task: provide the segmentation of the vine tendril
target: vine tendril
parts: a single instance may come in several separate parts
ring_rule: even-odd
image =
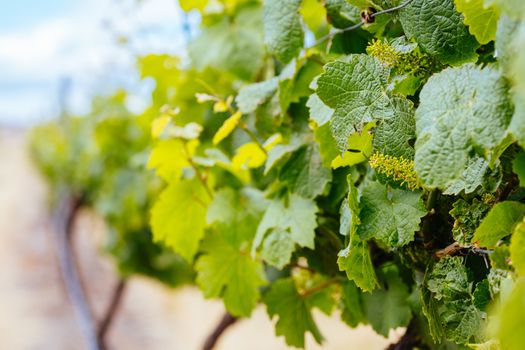
[[[353,25],[345,28],[336,30],[320,38],[312,45],[307,48],[308,49],[312,48],[319,45],[328,40],[334,37],[335,35],[340,34],[357,29],[367,23],[366,19],[362,19],[359,23]],[[370,14],[370,18],[374,18],[381,15],[397,11],[409,5],[414,0],[407,0],[407,1],[397,6]]]

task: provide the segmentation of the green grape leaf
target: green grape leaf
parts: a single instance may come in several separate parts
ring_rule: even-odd
[[[444,190],[443,193],[449,195],[458,195],[462,190],[466,193],[474,192],[478,187],[482,186],[487,175],[492,175],[489,167],[489,163],[482,157],[475,155],[467,160],[467,164],[460,177],[450,182]]]
[[[261,253],[261,258],[269,264],[279,269],[281,269],[290,262],[292,255],[295,250],[295,243],[290,238],[289,232],[279,228],[274,228],[267,234],[262,246]]]
[[[525,187],[525,152],[521,151],[522,152],[518,153],[512,163],[513,168],[513,172],[518,175],[519,180],[520,184],[520,187]]]
[[[357,225],[360,225],[359,212],[359,197],[357,189],[354,184],[351,175],[348,175],[347,180],[349,192],[346,202],[347,207],[351,214],[350,218],[346,218],[350,227],[346,235],[349,235],[349,242],[347,247],[339,252],[337,263],[340,271],[345,271],[348,279],[355,282],[356,285],[364,291],[373,291],[378,285],[377,278],[374,267],[372,263],[368,243],[360,239],[356,231]],[[345,224],[341,221],[341,227]],[[341,220],[345,220],[345,218],[341,218]]]
[[[331,129],[339,148],[340,153],[346,152],[349,136],[356,131],[360,131],[367,122],[393,118],[395,114],[392,104],[387,92],[389,69],[385,67],[376,59],[370,56],[360,54],[349,56],[347,62],[339,61],[331,62],[324,66],[325,72],[317,79],[317,96],[329,107],[335,110],[331,120]]]
[[[342,310],[341,317],[343,321],[351,327],[357,327],[361,323],[365,322],[366,318],[362,303],[362,294],[356,285],[353,281],[345,281],[342,285]]]
[[[415,159],[415,169],[423,183],[429,187],[446,188],[461,177],[469,164],[470,155],[476,148],[488,153],[504,139],[510,121],[512,110],[507,94],[508,88],[506,81],[497,70],[489,67],[482,69],[470,64],[455,68],[449,68],[431,77],[420,93],[420,104],[416,111],[416,129],[417,135]]]
[[[310,118],[316,122],[318,126],[322,126],[330,121],[330,119],[333,113],[333,110],[324,104],[316,93],[310,95],[307,101],[306,105],[309,109],[310,114]]]
[[[423,81],[421,77],[416,76],[412,74],[406,73],[407,74],[397,75],[392,78],[392,83],[393,81],[394,86],[392,90],[394,94],[396,94],[407,97],[408,96],[414,96],[422,85]]]
[[[323,69],[321,62],[325,62],[320,54],[311,54],[297,59],[296,66],[296,71],[290,91],[288,100],[295,103],[300,101],[302,99],[310,97],[315,89],[314,82],[321,73],[322,73]],[[309,1],[318,1],[316,0],[306,0]]]
[[[263,37],[261,34],[261,14],[259,9],[255,7],[247,7],[237,11],[235,16],[231,18],[223,17],[220,21],[202,29],[200,36],[189,44],[189,55],[194,65],[197,69],[201,70],[208,66],[223,70],[234,74],[240,78],[246,80],[251,80],[263,66],[264,48]]]
[[[352,176],[348,174],[347,179],[348,186],[349,188],[348,195],[343,201],[340,208],[340,234],[344,236],[348,236],[356,226],[360,223],[359,214],[359,196],[358,191],[352,180]]]
[[[525,204],[511,201],[504,201],[496,204],[489,212],[476,230],[473,237],[472,242],[484,247],[492,248],[496,246],[499,240],[511,234],[516,224],[522,219],[525,214]]]
[[[202,250],[204,254],[197,259],[195,266],[197,273],[197,283],[206,298],[222,296],[226,309],[234,316],[249,316],[260,298],[259,289],[265,282],[262,264],[252,259],[249,254],[241,251],[238,243],[230,237],[225,237],[224,233],[234,230],[243,230],[244,228],[233,225],[218,224],[217,227],[222,235],[214,234],[203,241]]]
[[[460,198],[453,204],[453,208],[449,213],[454,219],[454,224],[452,229],[452,233],[454,240],[464,246],[470,245],[474,233],[476,229],[480,224],[482,220],[490,209],[491,206],[475,198],[470,203],[465,200]]]
[[[420,296],[422,307],[422,312],[427,320],[430,334],[434,342],[437,343],[441,342],[444,337],[444,330],[442,322],[441,322],[438,309],[439,307],[437,300],[432,297],[432,293],[426,288],[420,288]],[[425,276],[427,279],[428,273]]]
[[[273,283],[269,291],[264,295],[263,300],[267,307],[267,312],[272,319],[276,315],[278,319],[275,325],[277,336],[284,336],[288,345],[303,348],[305,344],[305,333],[310,332],[318,343],[322,342],[323,338],[312,316],[311,309],[316,306],[314,302],[316,294],[305,296],[300,294],[291,278],[280,279]]]
[[[327,13],[328,20],[330,24],[336,28],[342,29],[348,27],[353,24],[357,23],[361,21],[360,14],[360,10],[358,7],[351,5],[348,1],[344,0],[325,0],[324,3]]]
[[[249,234],[245,237],[240,237],[240,239],[252,239],[255,234],[257,225],[268,203],[261,192],[252,188],[244,188],[240,191],[235,191],[230,188],[225,188],[215,193],[214,198],[208,207],[206,215],[206,222],[210,225],[218,222],[228,224],[235,222],[239,222],[243,220],[250,220],[249,229],[244,230]]]
[[[340,155],[336,141],[332,135],[332,133],[330,129],[330,125],[327,123],[315,129],[314,134],[315,141],[319,144],[319,150],[321,155],[322,161],[322,166],[330,168],[333,160],[339,155]]]
[[[276,145],[267,152],[267,159],[265,165],[264,174],[267,174],[285,159],[293,152],[295,151],[303,145],[302,141],[295,140],[291,140],[289,144],[280,144]]]
[[[284,67],[279,76],[278,91],[278,95],[279,105],[281,113],[285,113],[289,107],[292,102],[297,102],[295,95],[294,97],[295,79],[297,74],[303,65],[303,61],[298,62],[298,60],[292,60],[289,64]]]
[[[411,319],[412,313],[408,301],[410,295],[408,287],[400,278],[397,266],[388,266],[380,269],[378,275],[383,284],[383,288],[376,290],[370,294],[363,294],[363,301],[366,312],[367,319],[372,327],[377,333],[387,337],[390,330],[394,328],[407,326]]]
[[[362,290],[366,292],[374,290],[378,285],[376,274],[371,259],[369,247],[368,243],[360,240],[359,236],[352,232],[350,236],[350,241],[347,247],[338,253],[337,263],[340,271],[345,271],[348,279],[354,282]]]
[[[262,219],[259,224],[253,244],[252,249],[252,255],[268,237],[268,231],[278,229],[286,233],[287,239],[291,241],[294,245],[296,244],[302,247],[314,248],[315,229],[317,225],[316,213],[318,212],[318,208],[312,200],[303,198],[295,194],[290,194],[287,206],[282,200],[278,199],[272,200],[266,210]],[[279,238],[282,243],[283,237],[281,232]],[[287,264],[280,260],[279,265]],[[275,241],[275,237],[270,239]]]
[[[494,247],[493,253],[489,255],[490,262],[493,269],[505,270],[509,270],[510,269],[509,265],[510,253],[509,247],[507,245],[503,245],[495,248]]]
[[[457,10],[462,13],[464,17],[463,21],[469,28],[469,32],[476,37],[477,41],[481,44],[486,44],[495,39],[496,35],[497,24],[499,19],[499,10],[494,6],[484,7],[484,0],[454,0]]]
[[[294,194],[289,195],[288,206],[281,200],[272,200],[263,217],[258,227],[255,242],[260,242],[268,230],[272,228],[280,228],[289,231],[291,239],[296,243],[303,247],[314,248],[315,227],[317,227],[316,216],[318,209],[314,202]],[[258,246],[258,244],[253,245]]]
[[[473,304],[471,299],[467,299],[449,303],[447,310],[441,313],[441,317],[446,324],[445,329],[445,334],[446,338],[459,344],[465,344],[469,343],[471,338],[479,335],[483,329],[483,317],[480,310]]]
[[[348,191],[348,198],[347,196],[348,205],[352,213],[353,217],[352,222],[355,222],[356,226],[360,224],[359,214],[360,208],[359,203],[360,197],[358,189],[354,183],[354,179],[350,173],[347,177]]]
[[[291,155],[290,159],[284,164],[279,175],[279,180],[287,184],[290,191],[306,198],[312,199],[324,193],[326,188],[332,177],[331,171],[322,166],[321,156],[316,145],[309,145],[302,147]]]
[[[264,24],[265,40],[271,52],[280,60],[287,63],[298,55],[303,46],[304,36],[299,11],[301,0],[266,0],[264,3]]]
[[[510,294],[503,302],[497,316],[498,320],[495,324],[497,328],[496,330],[496,334],[501,346],[501,349],[510,350],[522,350],[525,343],[525,332],[523,332],[523,326],[525,323],[525,313],[522,311],[525,310],[525,277],[521,277],[516,283]]]
[[[359,216],[361,223],[357,228],[357,232],[360,238],[364,240],[375,238],[380,240],[389,246],[395,248],[403,246],[407,244],[413,240],[415,232],[419,230],[419,225],[422,217],[427,214],[421,199],[421,193],[417,192],[401,190],[390,190],[386,187],[376,182],[370,182],[363,188],[360,203],[361,210]]]
[[[525,276],[525,221],[521,221],[515,228],[511,240],[509,248],[510,252],[510,259],[514,268],[519,276]]]
[[[427,278],[426,284],[429,290],[433,293],[433,297],[438,300],[444,299],[449,300],[457,299],[469,294],[472,286],[468,279],[467,271],[460,257],[454,257],[446,256],[433,266],[432,270]]]
[[[444,64],[453,64],[457,65],[466,62],[473,61],[477,58],[476,49],[480,46],[473,35],[469,33],[467,28],[463,23],[462,17],[456,10],[453,0],[421,0],[417,1],[412,1],[410,4],[399,11],[399,18],[405,33],[408,38],[414,38],[421,48],[430,55],[435,56]]]
[[[414,155],[414,147],[410,145],[411,141],[415,140],[416,136],[415,132],[416,128],[414,107],[412,102],[404,98],[393,97],[392,101],[392,105],[395,111],[396,118],[388,119],[381,122],[375,130],[373,142],[374,151],[386,155],[390,155],[396,157],[402,157],[406,159],[413,159]]]
[[[161,242],[175,251],[188,261],[192,260],[198,249],[199,242],[204,237],[204,230],[206,223],[206,214],[208,197],[204,188],[200,182],[195,179],[185,181],[175,182],[171,183],[161,194],[152,209],[151,214],[151,225],[153,233],[153,238],[155,242]]]
[[[271,78],[271,79],[256,83],[245,86],[239,90],[239,92],[236,98],[236,102],[239,109],[243,114],[248,114],[256,111],[257,107],[261,105],[267,101],[277,90],[278,86],[278,78]]]
[[[499,342],[495,339],[491,339],[489,340],[481,343],[471,344],[473,343],[468,344],[469,348],[475,350],[501,350]]]
[[[247,188],[237,191],[228,188],[217,192],[212,202],[209,206],[206,217],[211,233],[206,237],[201,245],[202,254],[197,260],[195,266],[197,273],[196,281],[206,297],[223,297],[226,309],[235,316],[249,316],[259,300],[259,287],[265,283],[262,263],[251,258],[247,249],[254,238],[258,223],[264,210],[265,201],[262,193],[254,189]]]
[[[344,198],[340,208],[340,224],[339,233],[344,236],[350,235],[349,234],[352,227],[353,215],[352,211],[350,209],[348,202],[348,198]]]
[[[335,304],[334,296],[335,290],[335,284],[331,284],[336,280],[324,280],[321,278],[316,278],[314,277],[313,281],[319,281],[309,289],[306,285],[302,285],[299,289],[299,293],[304,297],[306,296],[309,305],[318,309],[326,315],[330,316],[334,308]],[[317,287],[321,288],[317,291],[312,291],[312,289]],[[311,278],[309,282],[304,281],[309,284],[312,280]],[[298,279],[300,280],[300,276]]]
[[[251,113],[256,111],[258,107],[268,102],[275,103],[275,115],[284,112],[288,109],[291,102],[298,102],[298,97],[294,95],[295,82],[295,77],[303,66],[303,61],[299,64],[294,60],[281,71],[280,75],[267,80],[247,85],[241,88],[236,98],[236,102],[240,111],[245,114]],[[307,91],[309,95],[310,90]]]
[[[171,139],[167,140],[161,140],[154,146],[148,162],[148,168],[155,168],[158,176],[169,182],[178,180],[181,176],[184,168],[191,167],[187,157],[193,154],[198,144],[196,141],[191,141],[186,144],[184,140],[178,139]]]
[[[438,337],[443,335],[447,339],[455,342],[459,344],[464,344],[469,343],[470,339],[479,335],[483,328],[483,320],[481,312],[475,305],[475,297],[472,292],[472,282],[469,281],[467,269],[461,257],[455,257],[447,256],[434,265],[425,278],[425,285],[432,294],[427,297],[427,310],[426,314],[435,340],[440,340]],[[427,316],[431,314],[431,319]]]
[[[486,311],[487,307],[491,301],[491,297],[489,287],[489,283],[487,279],[484,279],[476,285],[476,287],[473,293],[474,303],[474,304],[478,309],[482,311]]]
[[[493,299],[495,299],[498,297],[504,298],[508,295],[509,289],[513,286],[514,280],[511,276],[508,270],[508,266],[504,269],[500,269],[493,266],[490,271],[487,277],[489,284],[489,290]],[[508,246],[507,248],[507,254],[508,252]]]

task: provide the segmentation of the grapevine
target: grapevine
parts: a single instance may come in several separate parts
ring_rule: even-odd
[[[321,344],[323,340],[312,310],[338,314],[350,328],[366,323],[385,338],[393,328],[406,327],[406,333],[392,349],[523,349],[525,313],[525,58],[525,5],[518,1],[484,0],[240,0],[196,1],[180,0],[181,8],[201,15],[200,33],[188,45],[189,64],[174,56],[153,54],[137,58],[141,77],[156,80],[149,107],[138,116],[125,109],[125,92],[105,98],[102,109],[95,109],[89,115],[38,127],[32,137],[34,158],[57,195],[65,188],[103,216],[111,228],[107,247],[124,277],[142,273],[175,287],[185,284],[197,285],[204,297],[222,299],[227,313],[205,344],[210,349],[229,325],[248,317],[261,303],[275,324],[275,333],[293,347],[304,348],[306,332]]]

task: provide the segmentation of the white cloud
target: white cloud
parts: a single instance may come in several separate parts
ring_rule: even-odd
[[[173,0],[147,0],[138,6],[136,1],[118,2],[103,0],[92,0],[87,2],[82,1],[71,11],[53,19],[45,19],[35,26],[16,31],[0,33],[0,81],[0,121],[18,123],[22,120],[39,120],[43,114],[56,113],[56,94],[58,81],[66,75],[74,80],[73,102],[74,106],[84,110],[87,99],[78,96],[92,94],[116,84],[128,83],[135,81],[129,76],[133,75],[134,55],[160,51],[173,52],[181,49],[183,41],[180,35],[181,15]],[[132,39],[127,47],[116,45],[117,36],[126,36]],[[84,106],[76,106],[76,101],[83,101]]]

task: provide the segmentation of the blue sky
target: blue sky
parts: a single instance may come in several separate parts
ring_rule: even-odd
[[[3,15],[0,13],[0,31],[6,31],[20,29],[27,26],[35,25],[44,20],[63,15],[69,11],[74,5],[75,1],[63,0],[48,0],[44,1],[32,0],[18,0],[14,1],[10,0],[1,0],[0,2]]]
[[[67,78],[72,80],[69,102],[71,112],[83,113],[89,106],[90,96],[110,91],[118,86],[125,86],[138,94],[132,99],[137,110],[146,103],[144,84],[138,80],[134,67],[136,55],[154,52],[181,53],[185,38],[181,35],[182,15],[174,0],[0,0],[0,125],[15,125],[24,126],[54,118],[58,112],[58,91],[61,79]],[[127,46],[117,45],[118,37],[127,37],[132,39]]]

